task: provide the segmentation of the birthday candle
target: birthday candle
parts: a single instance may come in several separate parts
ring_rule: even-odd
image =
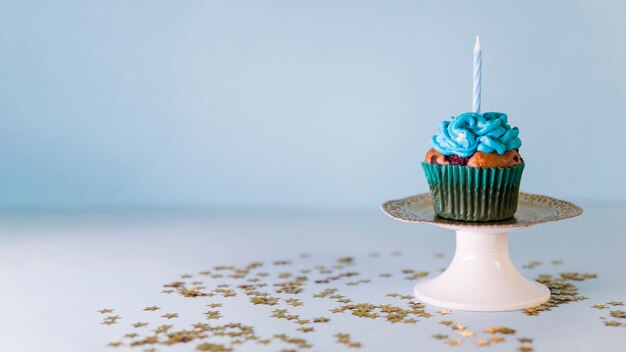
[[[479,37],[476,35],[476,40],[473,55],[474,53],[473,68],[473,110],[476,114],[481,112],[481,86],[482,64],[482,53],[480,45]]]

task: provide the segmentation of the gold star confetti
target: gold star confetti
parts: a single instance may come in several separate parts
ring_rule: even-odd
[[[337,337],[337,343],[345,345],[350,348],[360,348],[362,345],[360,343],[351,341],[350,336],[349,334],[343,334],[340,333],[335,335],[336,339]]]
[[[540,261],[535,260],[530,262],[529,263],[522,266],[523,268],[528,269],[533,269],[538,266],[542,264],[542,262]]]
[[[591,308],[602,309],[608,309],[609,307],[608,305],[602,304],[596,304],[590,307],[593,307]]]
[[[184,274],[163,286],[163,293],[174,293],[175,299],[190,299],[202,296],[226,299],[239,295],[247,298],[242,305],[263,312],[266,308],[252,308],[267,305],[281,308],[294,307],[292,313],[286,309],[275,309],[269,314],[274,319],[280,319],[293,323],[298,332],[307,336],[318,334],[313,324],[328,323],[331,319],[324,317],[307,317],[294,314],[300,306],[307,305],[310,297],[327,300],[331,313],[345,313],[343,318],[378,319],[390,324],[416,324],[422,319],[452,314],[452,310],[441,309],[436,312],[427,312],[425,304],[415,300],[414,296],[402,293],[390,293],[385,296],[394,299],[395,303],[354,301],[354,297],[347,297],[343,290],[348,286],[383,283],[383,277],[412,280],[427,276],[428,272],[409,268],[401,270],[394,269],[380,270],[381,274],[372,273],[373,277],[365,277],[355,270],[359,261],[357,256],[339,256],[336,262],[309,264],[302,268],[297,261],[281,260],[269,263],[291,270],[277,270],[270,273],[258,270],[264,263],[257,262],[242,266],[228,265],[217,266],[194,274],[202,276],[203,281],[193,280],[191,274]],[[171,325],[162,325],[153,330],[154,334],[147,336],[130,333],[120,335],[125,346],[136,347],[144,351],[172,345],[192,343],[191,348],[208,351],[231,351],[244,344],[246,350],[256,350],[251,344],[264,345],[277,343],[286,345],[269,349],[285,351],[318,350],[319,346],[314,347],[305,339],[278,333],[272,336],[256,335],[253,327],[234,322],[228,317],[230,322],[223,324],[196,323],[175,328]],[[535,315],[552,309],[562,304],[583,300],[573,282],[596,278],[596,273],[563,272],[557,275],[539,275],[537,281],[547,286],[551,292],[551,299],[542,305],[524,310],[527,315]],[[513,335],[515,330],[503,326],[486,328],[485,332],[492,335],[491,339],[482,339],[464,325],[448,320],[438,322],[456,332],[450,335],[438,334],[432,336],[451,346],[463,345],[463,341],[481,347],[505,341],[504,335]],[[361,343],[353,341],[349,334],[336,334],[337,342],[344,349],[361,348]],[[215,308],[221,308],[223,303],[200,301],[212,310],[205,313],[207,319],[220,319],[223,315]],[[619,321],[626,313],[614,309],[609,311],[615,320],[602,320],[609,326],[622,326]],[[520,351],[532,351],[530,338],[519,338]],[[104,319],[103,324],[115,324],[119,316]],[[175,312],[160,316],[169,319],[179,317]],[[155,311],[161,309],[156,306],[145,306],[144,311]],[[529,265],[532,269],[542,263],[533,260]],[[148,323],[136,323],[133,327],[147,327]],[[332,283],[343,289],[323,287]],[[310,309],[316,309],[315,305],[311,304]],[[331,328],[334,324],[322,327]],[[102,314],[113,312],[105,310]],[[531,349],[521,350],[523,346]],[[213,337],[223,339],[215,341]]]
[[[298,299],[289,298],[284,301],[289,305],[294,307],[298,306],[302,306],[305,304]]]
[[[448,345],[453,346],[458,346],[462,345],[462,341],[458,339],[450,339],[447,341]]]
[[[533,339],[525,337],[520,337],[522,338],[518,338],[518,341],[521,343],[532,343],[533,341]]]
[[[513,329],[501,326],[499,326],[497,327],[485,328],[484,331],[485,333],[494,334],[498,333],[503,334],[515,334],[515,330]]]
[[[621,326],[621,323],[618,321],[612,320],[610,321],[604,321],[605,326],[617,327]]]
[[[535,350],[532,347],[524,345],[518,347],[517,351],[520,352],[532,352]]]
[[[278,302],[278,298],[270,297],[254,297],[249,300],[254,304],[257,305],[259,304],[273,306],[277,304]]]
[[[626,319],[626,312],[619,310],[611,310],[610,312],[610,316],[621,319]]]
[[[143,327],[148,326],[148,323],[140,322],[138,322],[134,324],[130,324],[135,328],[139,328]]]
[[[608,305],[617,306],[624,306],[624,302],[618,301],[611,301],[607,303]]]
[[[154,330],[152,331],[156,334],[162,333],[166,333],[174,326],[172,325],[168,325],[164,324],[164,325],[159,326]]]
[[[120,341],[114,341],[116,342],[111,342],[107,345],[110,347],[119,347],[123,345],[124,344]]]
[[[467,330],[464,330],[459,333],[460,336],[464,338],[474,337],[475,335],[475,333]]]
[[[101,314],[106,314],[111,313],[115,310],[113,309],[105,309],[107,308],[96,311]]]
[[[330,321],[330,319],[325,317],[316,317],[318,318],[313,318],[313,323],[326,323]]]
[[[208,311],[203,314],[205,314],[207,319],[211,320],[213,319],[217,319],[221,318],[221,316],[219,311]]]
[[[220,352],[229,352],[233,351],[232,348],[227,348],[222,344],[206,343],[202,343],[198,345],[197,344],[196,349],[197,351],[201,351]]]

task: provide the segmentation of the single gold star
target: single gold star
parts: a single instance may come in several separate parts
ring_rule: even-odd
[[[147,323],[142,322],[138,322],[134,324],[131,325],[135,328],[138,328],[147,326],[149,324]]]
[[[207,324],[203,323],[197,323],[192,325],[195,329],[204,330],[209,330],[210,328],[211,327]]]
[[[454,325],[452,329],[455,330],[465,330],[467,326],[465,325],[459,324],[455,324],[457,325]]]
[[[115,310],[113,309],[105,309],[107,308],[96,311],[101,314],[106,314],[111,313]]]
[[[611,301],[606,304],[608,304],[614,306],[623,306],[624,304],[624,302],[618,301]]]
[[[120,341],[114,341],[116,342],[111,342],[107,345],[110,347],[119,347],[123,345],[124,344]]]
[[[211,308],[215,308],[222,307],[222,303],[213,303],[206,305]]]
[[[440,334],[437,334],[433,335],[434,338],[440,340],[449,338],[448,337],[448,335]]]
[[[160,307],[154,306],[148,306],[150,307],[146,307],[142,310],[147,311],[155,311],[159,309],[160,309]]]
[[[179,317],[177,313],[167,313],[163,315],[160,317],[168,319],[177,318]]]
[[[459,333],[460,336],[464,338],[473,337],[475,336],[475,333],[467,330],[464,330]]]
[[[477,345],[480,347],[482,347],[490,345],[490,341],[486,340],[476,340],[475,343]]]
[[[498,333],[505,334],[514,334],[515,332],[515,330],[513,329],[501,326],[497,327],[485,328],[484,331],[486,333],[494,334]]]
[[[313,318],[313,323],[326,323],[331,320],[328,318],[323,317],[319,317],[317,318]]]
[[[462,341],[457,339],[451,339],[446,342],[451,346],[458,346],[462,344]]]
[[[453,312],[452,310],[448,310],[442,309],[437,312],[441,315],[443,315],[452,314]]]
[[[591,308],[601,309],[605,309],[609,308],[609,306],[605,304],[596,304],[590,307],[593,307]]]
[[[125,334],[124,337],[127,338],[131,338],[131,339],[136,337],[139,335],[135,333],[128,333],[130,334]]]
[[[505,341],[505,338],[500,337],[496,336],[494,336],[490,338],[490,341],[496,343],[500,343]]]
[[[532,343],[533,341],[533,339],[525,337],[520,337],[522,338],[518,338],[518,341],[521,343]]]
[[[172,325],[164,325],[166,324],[159,326],[154,330],[152,331],[155,332],[157,334],[162,333],[166,333],[174,326]]]
[[[228,348],[222,344],[218,344],[208,343],[205,342],[200,344],[196,346],[196,350],[199,351],[221,352],[228,352],[233,350],[229,348]]]
[[[621,324],[620,322],[613,320],[611,321],[604,321],[605,326],[619,327]]]

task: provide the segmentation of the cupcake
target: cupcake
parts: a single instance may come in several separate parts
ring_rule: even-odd
[[[434,210],[440,216],[447,219],[466,221],[495,221],[513,217],[517,209],[519,187],[524,166],[524,161],[519,152],[521,145],[518,128],[509,126],[507,115],[499,112],[469,113],[462,114],[447,121],[443,121],[439,126],[439,134],[432,137],[430,142],[432,147],[427,153],[422,165],[430,188]]]

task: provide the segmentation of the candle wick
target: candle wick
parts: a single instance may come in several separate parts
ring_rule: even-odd
[[[481,51],[480,40],[479,41],[479,37],[477,34],[475,44],[474,51]]]

